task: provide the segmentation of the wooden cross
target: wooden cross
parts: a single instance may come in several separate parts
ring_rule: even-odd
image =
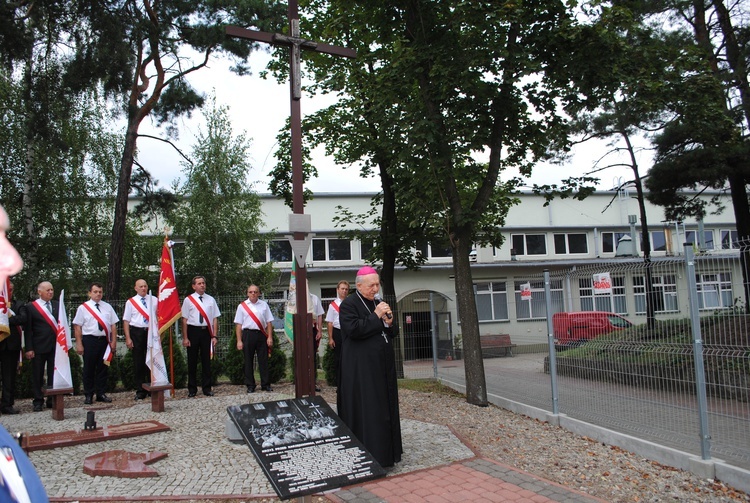
[[[291,148],[293,199],[293,213],[304,214],[304,183],[302,161],[301,118],[300,104],[301,96],[301,81],[300,62],[302,49],[323,53],[352,58],[356,57],[356,51],[344,47],[334,46],[300,38],[298,7],[297,0],[289,0],[288,15],[290,26],[290,35],[277,34],[230,26],[226,28],[227,35],[234,37],[290,47]],[[312,319],[307,314],[307,278],[304,259],[300,265],[295,253],[296,269],[296,313],[294,318],[295,334],[294,342],[295,358],[295,394],[297,398],[315,394],[314,361],[312,334]],[[295,239],[305,239],[305,234],[300,232],[294,234]]]

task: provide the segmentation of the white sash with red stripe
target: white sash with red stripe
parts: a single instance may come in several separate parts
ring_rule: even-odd
[[[208,317],[206,313],[198,301],[197,302],[192,295],[187,297],[193,304],[199,312],[203,317],[203,318],[207,323],[208,330],[212,339],[214,336],[213,327],[212,323],[213,319]]]
[[[44,302],[40,298],[31,304],[36,308],[43,317],[50,325],[53,331],[53,332],[57,333],[58,328],[58,324],[50,312],[43,306]]]
[[[340,311],[340,307],[338,303],[335,301],[339,299],[336,299],[330,304],[337,313],[341,312]]]
[[[113,358],[114,354],[111,348],[110,337],[110,328],[94,310],[86,303],[84,303],[83,306],[92,316],[99,324],[102,327],[108,342],[103,359],[104,364],[108,366],[110,365]]]
[[[241,303],[243,307],[259,328],[259,330],[265,333],[265,330],[262,323],[259,320],[257,316],[250,308],[245,301]]]
[[[132,297],[129,300],[132,305],[142,316],[146,321],[147,323],[150,319],[149,315],[143,308],[135,299],[136,298]]]

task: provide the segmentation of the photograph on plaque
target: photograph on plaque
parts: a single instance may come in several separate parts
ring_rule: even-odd
[[[302,398],[229,406],[227,411],[261,466],[279,497],[285,499],[317,493],[385,476],[385,472],[320,395]]]

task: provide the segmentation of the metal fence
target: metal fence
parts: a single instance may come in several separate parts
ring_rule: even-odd
[[[517,403],[573,418],[611,430],[710,459],[717,458],[744,469],[750,469],[750,330],[747,308],[746,245],[728,251],[696,252],[688,246],[684,256],[659,258],[647,264],[641,259],[593,263],[563,270],[544,271],[536,276],[524,275],[533,290],[542,283],[545,293],[526,299],[523,294],[508,297],[508,311],[522,317],[533,311],[542,316],[509,325],[511,340],[524,341],[527,333],[545,332],[546,344],[522,344],[514,348],[515,358],[484,358],[487,393],[510,404]],[[585,311],[613,312],[638,322],[634,327],[572,341],[565,345],[555,344],[554,312]],[[435,377],[458,388],[465,386],[463,361],[435,352],[432,359],[403,359],[405,377]],[[597,288],[596,281],[604,274],[612,288]],[[434,331],[431,346],[438,347],[440,335]],[[441,310],[433,310],[433,321],[439,317]]]

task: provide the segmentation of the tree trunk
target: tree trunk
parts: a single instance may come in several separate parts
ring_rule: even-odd
[[[36,152],[35,113],[32,105],[33,101],[31,89],[32,85],[32,50],[30,45],[24,70],[23,85],[24,106],[27,114],[26,121],[26,156],[24,168],[23,193],[21,203],[24,227],[28,236],[28,245],[23,256],[26,273],[33,282],[39,282],[39,271],[38,240],[34,218],[35,181],[34,172]]]
[[[126,133],[126,138],[121,163],[115,207],[109,262],[108,275],[105,293],[108,299],[115,300],[119,299],[121,284],[122,267],[128,207],[128,201],[134,154],[136,148],[138,127],[140,122],[136,120],[135,116],[131,116]]]
[[[469,255],[472,245],[470,234],[465,229],[453,233],[451,244],[455,283],[457,307],[461,328],[463,347],[467,402],[474,405],[483,406],[488,406],[485,372],[482,356],[479,327]]]
[[[380,237],[382,243],[383,259],[380,275],[381,286],[384,299],[391,306],[395,320],[399,320],[397,300],[395,294],[395,267],[400,243],[397,230],[397,218],[393,178],[388,172],[388,165],[379,161],[381,183],[383,190],[383,200]],[[399,378],[404,378],[403,363],[403,338],[398,338],[399,343],[394,346],[396,350],[397,374]]]

